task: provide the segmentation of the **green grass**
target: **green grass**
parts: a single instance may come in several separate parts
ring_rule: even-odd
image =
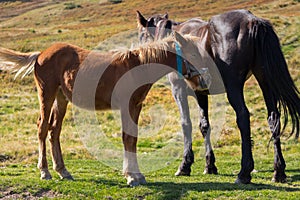
[[[39,106],[33,77],[29,76],[21,80],[13,80],[13,75],[0,70],[0,198],[17,199],[32,199],[36,198],[91,199],[299,199],[300,193],[299,143],[284,138],[282,142],[283,153],[287,163],[288,183],[271,183],[273,163],[273,147],[266,148],[270,137],[263,97],[253,77],[247,81],[245,88],[245,97],[251,116],[252,137],[254,141],[253,152],[257,173],[253,173],[253,185],[237,185],[233,184],[240,167],[240,137],[235,121],[235,115],[224,95],[215,96],[211,99],[212,136],[216,137],[213,143],[220,175],[203,175],[204,163],[204,155],[203,138],[198,129],[198,112],[195,100],[190,98],[193,127],[193,147],[195,151],[196,162],[193,166],[191,177],[175,177],[174,175],[181,160],[182,139],[178,134],[181,130],[179,123],[179,112],[172,97],[169,84],[163,79],[153,87],[144,103],[144,108],[140,119],[141,131],[138,146],[138,150],[141,156],[141,166],[149,184],[130,189],[121,174],[122,160],[122,148],[120,126],[118,113],[109,111],[97,113],[97,124],[86,124],[91,128],[97,128],[102,135],[92,135],[89,146],[84,141],[85,131],[79,131],[75,115],[77,110],[70,104],[65,118],[61,138],[63,153],[67,167],[74,177],[75,181],[61,181],[52,169],[53,180],[47,181],[39,180],[39,172],[36,166],[38,155],[37,149],[36,122],[39,115]],[[233,9],[242,8],[250,9],[254,14],[268,19],[272,22],[281,42],[283,51],[287,60],[290,72],[298,89],[300,85],[300,31],[300,3],[294,0],[280,1],[267,0],[263,1],[213,1],[209,0],[197,1],[185,1],[177,0],[163,2],[154,0],[146,5],[146,1],[123,1],[119,4],[113,4],[106,1],[89,1],[77,0],[71,1],[4,2],[0,3],[0,46],[26,52],[42,50],[57,41],[69,42],[88,49],[97,49],[105,51],[137,42],[135,11],[139,10],[147,16],[168,11],[170,18],[181,21],[197,16],[207,19],[212,15]],[[116,148],[116,154],[107,154],[91,153],[101,145],[105,146],[103,135],[108,143]],[[50,151],[46,152],[50,159]],[[110,155],[116,155],[112,160]],[[219,106],[223,110],[216,110]],[[154,127],[160,127],[157,131]],[[149,154],[151,159],[147,160]],[[104,162],[111,165],[106,166]]]
[[[85,159],[67,160],[66,164],[68,168],[73,174],[75,181],[69,181],[59,180],[58,176],[54,174],[53,180],[47,181],[39,180],[39,173],[34,164],[8,164],[1,168],[0,191],[0,198],[5,192],[22,198],[31,197],[36,197],[41,194],[53,194],[56,198],[73,199],[83,199],[83,198],[96,199],[201,199],[298,199],[300,192],[299,161],[296,156],[299,156],[298,145],[290,144],[288,150],[284,153],[288,161],[287,166],[288,183],[282,184],[271,182],[272,172],[272,153],[267,151],[267,149],[261,149],[260,152],[254,152],[256,159],[256,165],[255,169],[259,171],[253,174],[253,184],[245,185],[239,185],[233,184],[239,167],[238,146],[226,147],[220,149],[216,149],[217,161],[217,165],[219,168],[219,175],[203,175],[202,172],[204,164],[204,160],[196,153],[196,161],[192,169],[192,175],[189,177],[176,177],[173,175],[180,161],[176,160],[166,167],[160,170],[145,174],[148,182],[147,185],[131,188],[126,185],[126,182],[119,171],[108,167],[96,160]]]

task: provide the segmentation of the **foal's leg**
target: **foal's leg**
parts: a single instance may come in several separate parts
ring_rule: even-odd
[[[280,115],[277,108],[275,99],[265,79],[263,78],[262,73],[254,73],[255,76],[263,92],[263,94],[267,108],[268,112],[268,122],[272,135],[273,140],[274,138],[274,175],[272,180],[276,182],[286,182],[286,178],[285,169],[286,166],[285,161],[282,154],[280,143]]]
[[[138,105],[131,105],[129,108],[131,115],[130,117],[129,111],[126,110],[128,109],[122,109],[121,107],[122,130],[122,137],[124,148],[123,172],[124,175],[127,180],[127,184],[131,186],[136,186],[140,184],[145,184],[146,182],[144,175],[140,172],[137,159],[137,153],[136,149],[138,133],[138,121],[139,115],[142,107],[142,103]]]
[[[241,134],[242,142],[242,152],[241,169],[238,175],[238,177],[235,183],[241,183],[246,184],[251,182],[251,177],[250,173],[254,168],[254,162],[252,152],[251,140],[250,123],[250,115],[245,103],[243,93],[243,85],[240,81],[228,80],[226,85],[227,97],[236,114],[236,121]]]
[[[212,147],[210,139],[211,128],[210,126],[208,114],[208,96],[206,95],[202,95],[199,91],[195,91],[195,92],[197,99],[202,118],[200,120],[199,128],[204,138],[205,150],[206,165],[205,167],[204,174],[218,174],[217,169],[215,165],[215,158]]]
[[[50,88],[48,91],[46,87],[40,88],[42,87],[37,86],[39,96],[40,108],[40,117],[37,124],[38,126],[38,130],[39,150],[39,154],[38,165],[37,165],[41,172],[41,179],[51,179],[52,177],[48,169],[48,165],[46,155],[46,139],[49,128],[49,118],[51,110],[52,105],[54,101],[56,91],[51,90]]]
[[[180,114],[181,119],[181,123],[184,139],[184,150],[182,163],[180,165],[176,173],[174,174],[177,176],[189,176],[191,172],[191,165],[193,164],[194,160],[194,154],[192,148],[192,125],[191,121],[190,116],[188,101],[187,86],[184,80],[182,79],[178,79],[171,82],[172,86],[172,93],[175,100],[178,106]]]
[[[50,139],[49,137],[53,164],[53,169],[58,172],[61,178],[69,179],[73,179],[73,178],[67,170],[66,170],[62,156],[60,142],[59,138],[60,136],[63,119],[65,115],[67,107],[68,102],[60,89],[57,94],[57,96],[52,108],[52,111],[50,125]]]

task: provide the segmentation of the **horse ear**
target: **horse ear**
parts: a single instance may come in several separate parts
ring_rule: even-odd
[[[177,42],[182,46],[186,46],[185,45],[187,42],[187,40],[179,33],[175,31],[174,32],[174,37]]]
[[[166,28],[167,30],[171,30],[172,28],[172,23],[169,19],[166,23],[165,29]]]
[[[149,21],[147,21],[147,27],[155,27],[155,22],[154,18],[151,17]]]
[[[169,17],[168,18],[168,13],[164,13],[166,14],[163,16],[163,18],[168,19]]]
[[[139,26],[146,27],[147,25],[147,21],[139,11],[138,10],[136,11],[137,15],[137,22]]]

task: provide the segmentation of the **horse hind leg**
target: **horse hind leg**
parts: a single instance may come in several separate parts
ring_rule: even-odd
[[[232,76],[230,80],[226,82],[228,82],[226,89],[227,93],[227,97],[236,114],[236,122],[240,131],[242,142],[242,150],[241,169],[235,182],[235,183],[240,184],[240,183],[245,184],[251,183],[251,173],[254,168],[254,161],[252,153],[251,137],[250,124],[250,114],[248,109],[246,106],[243,93],[243,85],[245,84],[237,80],[232,79]],[[228,78],[224,80],[229,80]]]
[[[259,73],[260,71],[258,70],[253,72],[262,90],[265,102],[267,107],[268,113],[268,122],[272,135],[273,142],[274,146],[274,175],[272,180],[275,182],[286,182],[286,178],[285,169],[286,165],[283,156],[281,148],[280,133],[280,114],[277,108],[276,104],[276,100],[268,86],[268,84],[263,77],[263,73]]]
[[[37,136],[38,134],[39,152],[38,165],[36,166],[40,169],[41,175],[41,179],[52,179],[52,177],[48,169],[48,165],[46,155],[46,139],[49,128],[49,118],[51,110],[52,105],[54,101],[55,92],[54,91],[52,96],[51,92],[46,92],[45,89],[41,89],[38,85],[37,90],[38,88],[40,107],[40,116],[38,120],[37,127],[38,125],[38,131]]]
[[[63,159],[61,149],[59,137],[60,137],[61,130],[63,119],[65,115],[67,107],[68,102],[65,97],[63,93],[59,90],[56,97],[55,101],[52,107],[52,111],[51,116],[49,137],[52,158],[53,164],[53,168],[59,175],[62,179],[66,179],[73,180],[73,178],[66,168]]]
[[[280,135],[280,114],[272,111],[269,115],[268,120],[269,126],[271,130],[273,136],[272,136],[274,140],[274,175],[272,179],[272,181],[277,182],[282,182],[282,183],[286,182],[286,179],[287,177],[285,173],[285,166],[286,168],[285,160],[284,160],[281,148]]]
[[[215,158],[211,143],[210,138],[211,129],[208,116],[208,97],[209,96],[200,94],[200,92],[196,91],[196,95],[198,104],[200,108],[200,113],[202,117],[200,120],[199,128],[204,138],[206,164],[205,169],[203,173],[206,174],[218,174],[218,172],[217,168],[215,164]]]

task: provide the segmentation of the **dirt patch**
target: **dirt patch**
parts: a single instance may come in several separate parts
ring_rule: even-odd
[[[4,200],[13,199],[21,199],[30,200],[34,200],[42,198],[55,198],[62,197],[62,195],[58,193],[51,190],[48,190],[42,189],[36,193],[34,194],[29,193],[31,192],[25,191],[18,193],[14,192],[13,188],[8,188],[4,190],[0,190],[0,199]]]

